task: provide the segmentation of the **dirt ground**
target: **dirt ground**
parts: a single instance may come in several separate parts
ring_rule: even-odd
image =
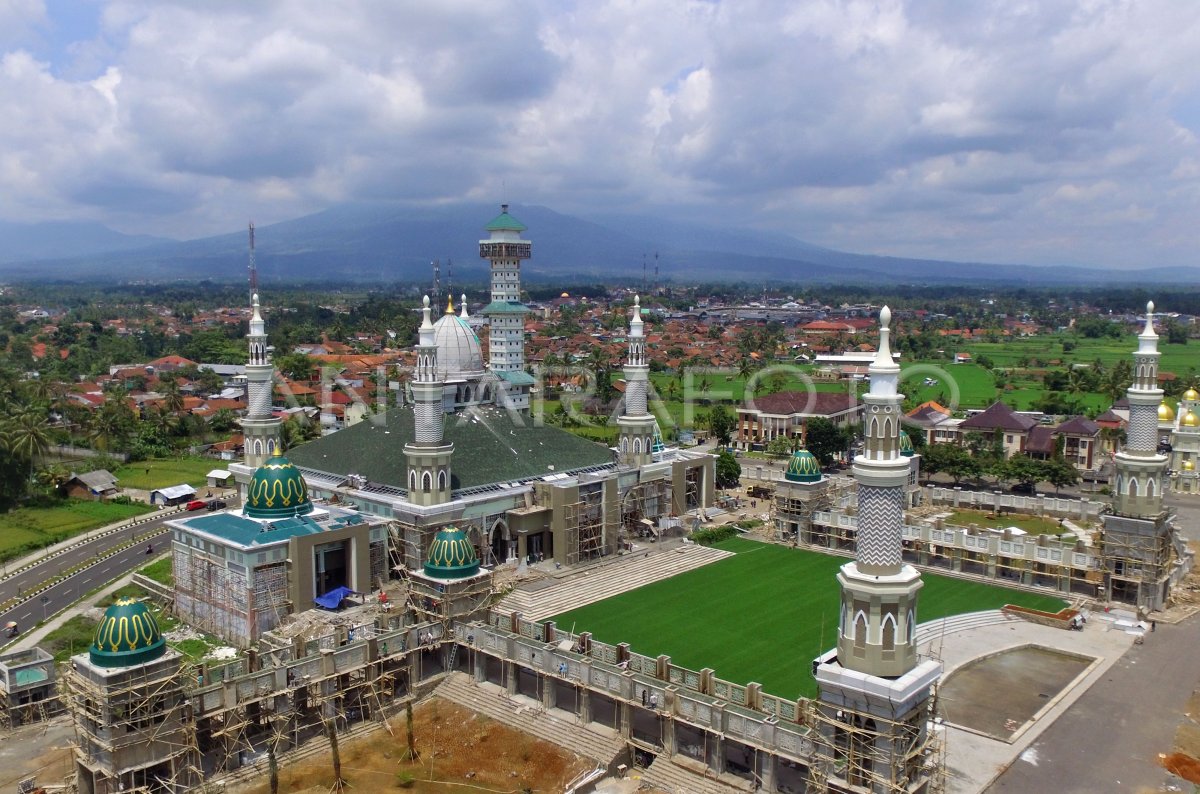
[[[427,794],[453,792],[556,792],[564,790],[566,783],[592,765],[590,761],[446,701],[433,699],[414,709],[414,736],[420,759],[415,763],[401,760],[406,748],[403,714],[390,719],[394,737],[383,728],[366,737],[341,744],[342,777],[350,783],[349,791],[403,790]],[[329,792],[334,780],[328,751],[298,762],[281,765],[279,792]],[[269,781],[263,780],[238,788],[236,794],[269,794]]]
[[[67,717],[59,717],[48,723],[37,723],[20,727],[12,731],[0,731],[0,791],[15,791],[19,781],[29,777],[36,777],[38,784],[51,785],[62,783],[75,770],[71,746],[75,734]]]

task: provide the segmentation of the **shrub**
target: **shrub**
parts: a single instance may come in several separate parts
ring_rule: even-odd
[[[692,533],[691,538],[697,544],[709,546],[738,535],[736,526],[730,525],[723,525],[721,526],[700,530]]]

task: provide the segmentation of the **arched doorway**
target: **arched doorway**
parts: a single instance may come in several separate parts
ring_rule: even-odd
[[[513,543],[506,523],[502,520],[497,520],[492,526],[489,545],[493,559],[493,564],[501,564],[509,560],[514,554]]]

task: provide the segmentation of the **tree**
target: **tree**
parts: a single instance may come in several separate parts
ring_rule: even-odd
[[[721,451],[718,455],[715,467],[715,476],[717,488],[728,488],[735,487],[739,484],[741,471],[741,467],[734,455],[726,451]]]
[[[306,354],[300,353],[293,353],[279,356],[274,359],[276,369],[291,380],[310,380],[317,367],[316,362]]]
[[[1038,482],[1046,477],[1045,464],[1022,454],[1016,454],[993,467],[991,473],[1003,482],[1014,482],[1018,487],[1028,490],[1032,490]]]
[[[805,434],[805,448],[815,456],[823,467],[829,465],[846,451],[852,439],[851,433],[823,417],[816,417],[807,420]]]
[[[767,444],[766,451],[772,455],[784,456],[788,455],[796,449],[796,439],[786,435],[781,435],[773,439]]]
[[[728,407],[722,404],[718,404],[711,409],[708,416],[708,426],[721,447],[726,447],[730,442],[736,423],[736,417]]]
[[[1174,344],[1186,345],[1188,340],[1188,327],[1176,321],[1169,321],[1166,325],[1166,329],[1167,343]]]
[[[946,443],[935,443],[927,445],[922,453],[921,467],[927,474],[944,473],[953,478],[955,485],[968,478],[979,476],[982,470],[981,464],[972,456],[968,450],[956,444]]]
[[[1054,457],[1045,464],[1043,473],[1044,479],[1055,487],[1057,493],[1063,487],[1073,486],[1079,482],[1080,478],[1079,471],[1062,457]]]

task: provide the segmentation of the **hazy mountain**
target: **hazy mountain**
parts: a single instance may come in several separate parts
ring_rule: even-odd
[[[45,222],[33,224],[19,224],[0,220],[0,263],[23,262],[36,260],[68,258],[92,255],[105,252],[128,251],[164,242],[164,238],[141,235],[125,235],[94,222]]]
[[[652,278],[655,252],[662,280],[687,281],[953,283],[1017,283],[1033,285],[1140,282],[1200,283],[1200,268],[1161,268],[1136,271],[971,263],[861,255],[818,247],[781,234],[621,214],[596,215],[587,220],[537,206],[514,205],[511,212],[530,228],[526,236],[534,241],[534,257],[523,269],[530,280],[641,279],[644,261]],[[443,281],[480,280],[486,272],[476,247],[484,226],[498,211],[493,204],[461,204],[416,208],[377,204],[346,204],[294,220],[259,227],[256,232],[258,274],[263,283],[335,280],[378,282],[431,279],[431,260],[441,259]],[[0,274],[21,278],[109,278],[161,280],[196,279],[236,280],[245,278],[248,258],[246,231],[181,242],[133,238],[86,224],[71,224],[72,228],[93,228],[90,239],[80,232],[63,236],[75,246],[73,254],[54,247],[22,248],[26,256],[5,255]],[[7,226],[0,226],[0,244],[4,244]]]

